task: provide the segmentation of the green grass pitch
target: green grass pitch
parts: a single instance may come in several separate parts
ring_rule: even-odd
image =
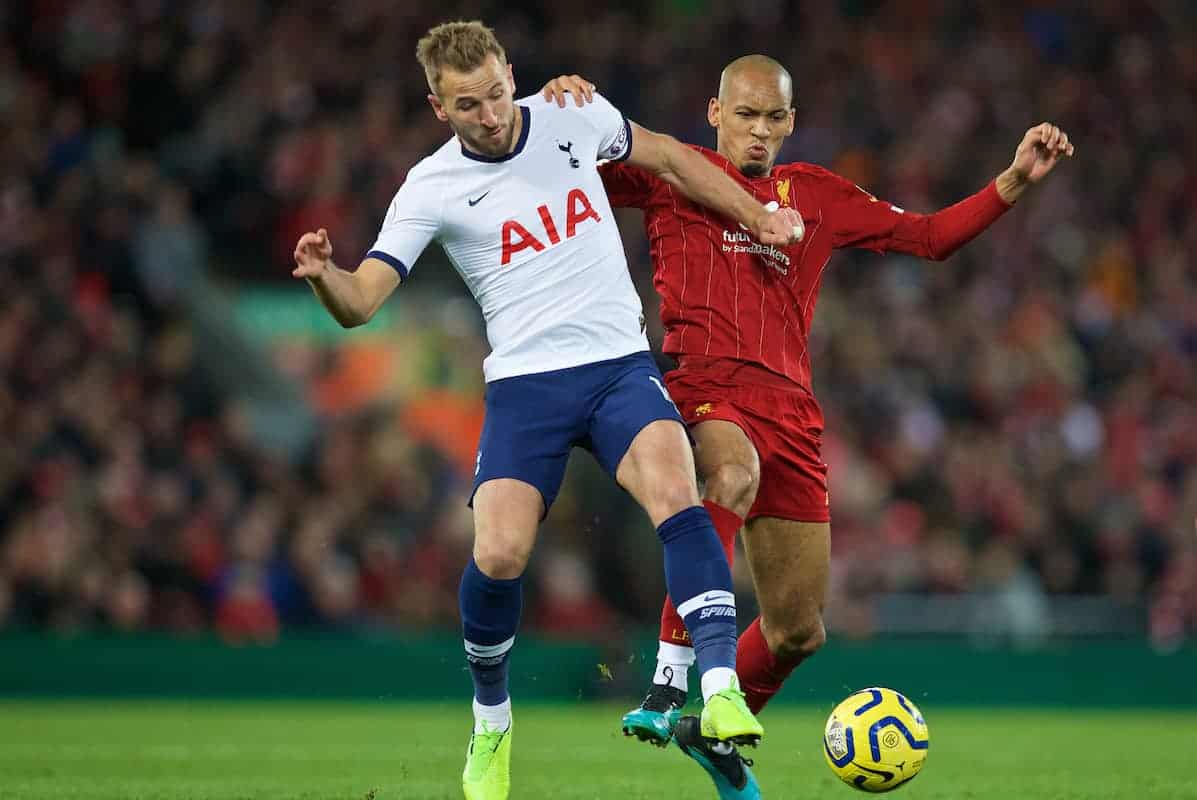
[[[342,798],[346,800],[458,800],[468,722],[468,705],[359,704],[255,702],[0,702],[0,796],[3,800],[101,798],[128,800],[183,799]],[[924,700],[932,741],[925,772],[897,792],[899,800],[1008,800],[1197,798],[1197,782],[1187,766],[1197,742],[1197,714],[1190,711],[941,710]],[[663,751],[625,738],[617,731],[621,705],[516,705],[512,800],[602,800],[714,798],[714,791],[704,774],[675,748]],[[820,735],[826,709],[780,705],[763,713],[767,741],[753,754],[765,797],[779,800],[864,798],[864,794],[838,782],[823,763]]]

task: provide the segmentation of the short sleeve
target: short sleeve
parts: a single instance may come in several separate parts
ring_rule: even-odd
[[[599,93],[594,93],[593,102],[586,104],[579,110],[596,131],[599,137],[596,160],[621,161],[627,159],[631,152],[632,140],[631,126],[626,117]]]
[[[402,279],[406,279],[411,267],[433,238],[437,236],[440,226],[439,200],[424,181],[414,180],[409,178],[399,189],[389,207],[375,243],[366,254],[365,258],[376,258],[389,264],[398,271]]]

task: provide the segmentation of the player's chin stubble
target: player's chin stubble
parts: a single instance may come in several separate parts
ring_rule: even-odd
[[[768,171],[765,164],[758,162],[748,162],[740,165],[740,170],[746,177],[755,178],[763,177]]]
[[[508,125],[507,134],[502,140],[496,143],[481,130],[478,136],[472,136],[453,126],[454,133],[467,144],[470,150],[492,157],[505,155],[511,151],[514,129],[514,125]]]

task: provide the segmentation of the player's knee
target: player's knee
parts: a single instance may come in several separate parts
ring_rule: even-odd
[[[498,580],[507,580],[522,576],[530,556],[530,550],[515,546],[502,540],[497,541],[475,542],[474,559],[478,567],[486,576]]]
[[[698,503],[697,485],[691,476],[679,470],[666,472],[659,475],[648,493],[647,510],[651,518],[663,520],[687,508],[694,506]]]
[[[756,496],[759,486],[759,470],[756,466],[730,462],[719,465],[705,477],[705,497],[722,506],[731,510],[741,517],[746,516]]]
[[[785,661],[802,660],[812,655],[822,647],[826,640],[826,634],[821,615],[817,615],[811,620],[794,619],[790,624],[767,626],[765,630],[767,644],[778,660]]]

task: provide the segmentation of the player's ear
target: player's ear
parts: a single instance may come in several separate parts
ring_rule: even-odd
[[[440,100],[434,93],[428,93],[427,98],[438,120],[444,122],[448,122],[448,117]]]
[[[788,119],[788,123],[786,131],[786,136],[790,135],[794,132],[796,120],[796,111],[792,106],[789,110]]]
[[[720,119],[721,107],[718,98],[713,97],[709,99],[708,108],[708,121],[712,128],[717,128],[720,126]]]
[[[514,79],[513,70],[512,66],[509,62],[507,65],[507,76],[509,88],[514,97],[516,86]]]

